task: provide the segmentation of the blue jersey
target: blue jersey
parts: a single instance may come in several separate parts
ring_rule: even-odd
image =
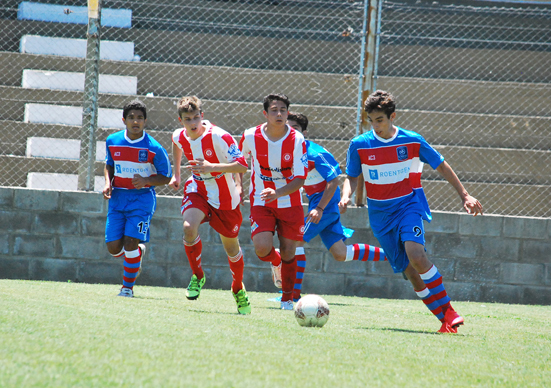
[[[425,141],[420,134],[397,127],[395,135],[389,139],[384,139],[376,135],[374,131],[367,132],[353,139],[348,149],[346,173],[354,178],[362,174],[365,180],[367,201],[372,227],[380,230],[390,226],[395,218],[405,211],[416,211],[427,221],[431,220],[430,209],[421,185],[421,175],[424,162],[429,164],[435,170],[444,160],[443,156]]]
[[[113,189],[120,189],[134,193],[141,193],[155,190],[150,185],[138,190],[133,186],[132,181],[134,174],[146,177],[157,175],[162,175],[168,177],[172,177],[172,167],[167,152],[155,139],[144,132],[142,137],[132,141],[127,135],[125,130],[114,133],[106,139],[106,164],[110,166],[114,167],[114,178],[112,183]]]
[[[317,206],[327,185],[327,183],[337,178],[341,172],[339,164],[331,153],[321,146],[313,142],[306,140],[308,164],[308,174],[305,183],[303,187],[309,200],[309,208],[311,209]],[[337,205],[340,200],[340,190],[337,186],[337,190],[326,207],[329,208]]]

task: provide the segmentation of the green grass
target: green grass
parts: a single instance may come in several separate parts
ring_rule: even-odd
[[[323,328],[303,328],[296,323],[293,313],[277,309],[279,304],[266,300],[277,295],[249,292],[254,312],[249,316],[238,316],[230,291],[204,289],[198,301],[187,301],[182,289],[137,286],[135,299],[116,297],[118,286],[66,283],[0,280],[0,387],[283,387],[471,387],[475,386],[508,387],[551,387],[551,307],[458,302],[453,305],[465,318],[466,322],[457,335],[437,335],[439,323],[419,300],[389,300],[334,296],[324,296],[331,308],[330,320]]]

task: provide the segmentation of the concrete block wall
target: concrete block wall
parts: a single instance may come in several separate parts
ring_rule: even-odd
[[[551,223],[549,219],[517,218],[498,216],[472,217],[466,214],[438,212],[434,214],[433,222],[426,225],[427,252],[443,275],[448,292],[453,300],[551,305]],[[104,232],[107,203],[99,193],[63,192],[0,187],[0,278],[103,283],[113,284],[115,294],[122,277],[122,261],[109,256],[104,243]],[[337,294],[353,296],[410,299],[417,299],[410,285],[385,262],[335,262],[318,238],[305,247],[308,261],[303,286],[305,293]],[[137,284],[170,287],[186,287],[191,274],[183,248],[179,198],[159,195],[157,211],[151,224],[151,238],[142,274]],[[200,231],[204,249],[202,257],[207,279],[206,288],[230,289],[231,279],[227,259],[218,235],[204,223]],[[269,266],[255,256],[250,235],[249,212],[246,205],[243,209],[244,220],[240,237],[245,259],[244,283],[250,291],[278,292],[272,284]],[[357,231],[348,243],[378,244],[369,227],[366,208],[352,209],[343,216],[343,224]]]

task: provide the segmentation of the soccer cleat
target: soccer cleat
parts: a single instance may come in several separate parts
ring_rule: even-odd
[[[289,301],[282,301],[280,302],[280,306],[281,310],[294,310],[293,301],[291,300],[287,300]]]
[[[129,288],[126,287],[122,287],[118,296],[123,297],[127,297],[132,298],[133,296],[133,290]]]
[[[451,326],[449,324],[447,321],[444,321],[441,327],[438,331],[438,333],[457,333],[457,330]]]
[[[445,321],[457,332],[457,328],[462,325],[464,324],[464,318],[459,315],[450,305],[446,311],[444,317]]]
[[[195,274],[193,274],[190,282],[187,288],[186,292],[186,296],[188,300],[194,300],[198,298],[200,294],[201,290],[204,285],[206,280],[206,276],[203,276],[203,278],[199,280]]]
[[[145,245],[140,243],[139,245],[138,245],[141,251],[140,266],[137,274],[136,279],[140,276],[142,269],[143,260],[146,252],[146,247]]]
[[[238,313],[244,315],[251,314],[251,307],[249,299],[244,285],[242,283],[242,289],[235,293],[234,294],[232,290],[232,294],[236,302],[237,306]]]

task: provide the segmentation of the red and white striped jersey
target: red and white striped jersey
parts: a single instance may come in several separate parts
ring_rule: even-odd
[[[286,185],[296,178],[305,179],[307,175],[307,156],[306,143],[302,134],[287,125],[288,131],[284,137],[274,142],[266,137],[264,130],[266,123],[246,130],[241,138],[239,146],[245,157],[250,153],[252,157],[251,182],[249,191],[251,206],[264,206],[278,208],[285,208],[302,205],[301,197],[299,189],[289,195],[283,196],[274,201],[267,204],[260,198],[261,192],[266,188],[278,189]]]
[[[237,161],[244,166],[248,166],[246,161],[235,140],[228,132],[219,127],[215,126],[208,121],[204,119],[205,132],[197,139],[191,140],[187,134],[185,128],[175,130],[172,137],[173,143],[181,149],[187,160],[204,160],[213,163],[231,163]],[[240,199],[232,173],[210,173],[197,175],[193,174],[184,185],[184,195],[194,192],[205,196],[209,204],[219,210],[233,210],[239,205]]]

